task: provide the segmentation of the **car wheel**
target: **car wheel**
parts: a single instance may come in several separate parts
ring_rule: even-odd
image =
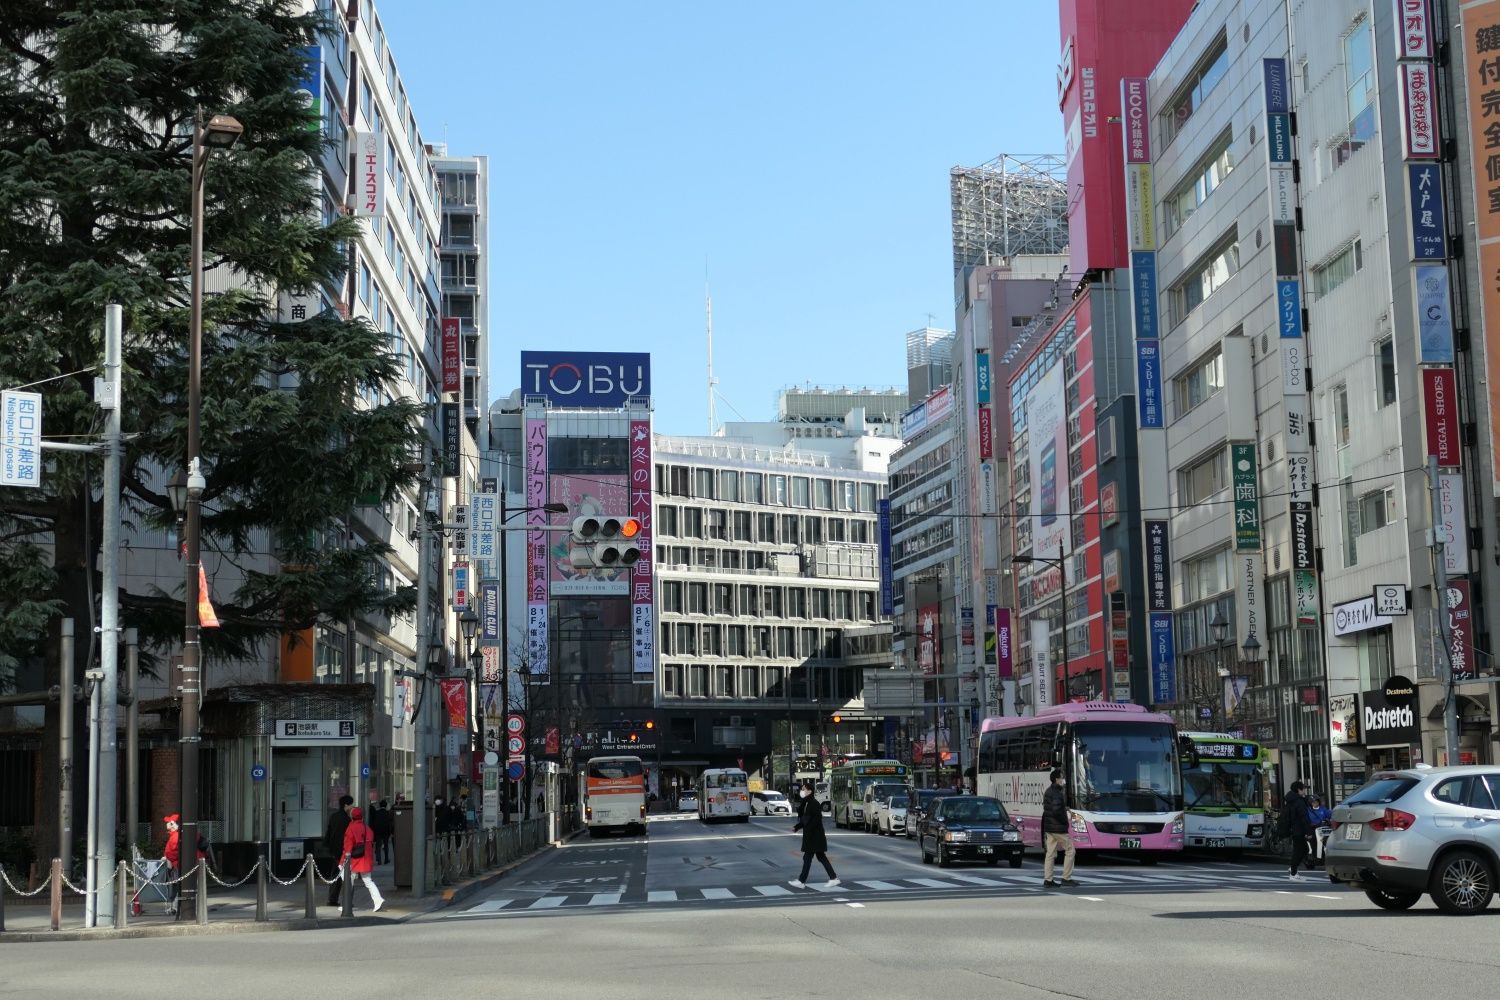
[[[1421,892],[1394,892],[1376,888],[1365,888],[1364,893],[1370,901],[1383,909],[1395,911],[1403,911],[1409,909],[1421,899]]]
[[[933,863],[933,856],[925,850],[925,846],[919,840],[919,847],[921,847],[922,855],[922,863],[929,865]]]
[[[952,866],[952,861],[944,850],[940,843],[937,849],[937,862],[940,868],[949,868]]]
[[[1022,867],[1023,863],[1023,858],[1019,856],[1009,858],[1009,866],[1013,869],[1018,869]]]
[[[997,867],[999,863],[999,858],[988,858],[985,862],[988,867]]]
[[[1434,901],[1440,909],[1449,914],[1470,915],[1478,913],[1487,908],[1494,893],[1494,874],[1484,857],[1472,851],[1460,850],[1444,856],[1433,871],[1429,888]]]

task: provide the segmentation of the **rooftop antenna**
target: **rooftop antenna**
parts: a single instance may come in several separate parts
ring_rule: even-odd
[[[716,429],[716,387],[718,382],[713,373],[713,349],[712,304],[711,293],[709,289],[707,260],[705,260],[705,292],[707,348],[707,369],[708,435],[713,436]]]

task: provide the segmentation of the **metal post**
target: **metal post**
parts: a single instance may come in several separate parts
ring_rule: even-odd
[[[430,488],[431,457],[429,444],[424,433],[421,453],[422,477],[418,492],[419,509],[416,650],[416,683],[421,686],[427,685],[428,651],[431,640],[430,605],[431,567],[431,535],[427,507]],[[415,899],[423,898],[426,890],[426,858],[425,839],[427,830],[428,794],[427,755],[428,749],[427,710],[424,699],[419,697],[419,706],[412,719],[416,729],[414,737],[412,828],[409,848],[412,853],[412,892]]]
[[[129,855],[139,833],[139,680],[138,637],[136,628],[125,629],[126,654],[126,676],[128,688],[128,702],[126,714],[126,802],[125,806],[126,820],[125,852]]]
[[[308,920],[315,920],[317,915],[316,893],[317,887],[317,880],[316,867],[312,854],[306,854],[303,868],[305,891],[305,906],[304,917]]]
[[[350,860],[346,858],[341,865],[339,871],[339,877],[342,882],[341,916],[345,918],[352,917],[353,911],[353,901],[354,888]]]
[[[269,864],[268,853],[263,847],[259,852],[257,871],[256,870],[257,880],[256,922],[266,922],[268,918],[268,870]]]
[[[60,930],[62,905],[62,884],[63,862],[61,858],[53,858],[51,865],[49,878],[50,882],[50,928],[54,931]]]
[[[128,922],[129,900],[129,873],[127,861],[121,860],[116,867],[115,879],[113,922],[115,929],[120,930],[126,929]]]
[[[65,617],[60,623],[61,630],[59,648],[59,757],[60,765],[59,788],[59,817],[58,840],[55,870],[60,872],[70,862],[73,836],[72,774],[75,705],[74,700],[74,621]]]
[[[1444,548],[1446,541],[1441,512],[1440,486],[1438,476],[1438,461],[1436,456],[1428,456],[1427,475],[1430,501],[1431,547],[1434,577],[1434,612],[1437,616],[1443,651],[1442,659],[1448,666],[1443,678],[1445,682],[1444,705],[1445,740],[1448,747],[1447,764],[1454,765],[1460,764],[1460,738],[1456,690],[1456,675],[1461,665],[1454,662],[1451,626],[1447,606],[1447,594],[1448,584]],[[1461,544],[1467,545],[1467,539],[1462,539]]]
[[[203,277],[204,175],[208,152],[204,144],[203,115],[200,107],[194,113],[191,177],[190,342],[188,376],[187,447],[187,500],[184,532],[185,544],[184,636],[181,667],[180,756],[180,841],[188,857],[196,857],[198,830],[198,794],[201,675],[199,602],[201,495],[205,484],[200,459]],[[192,890],[182,892],[182,913],[187,918],[195,915],[197,903]]]
[[[117,702],[119,689],[119,560],[121,517],[121,428],[123,310],[119,304],[106,305],[104,329],[104,391],[100,404],[107,411],[102,496],[101,606],[100,629],[100,688],[97,724],[91,736],[97,741],[97,790],[90,794],[97,821],[91,827],[96,846],[91,853],[95,886],[102,885],[115,866],[118,808]],[[98,922],[113,921],[114,895],[101,892],[97,904]]]
[[[100,689],[99,680],[93,671],[86,671],[86,677],[89,693],[89,708],[88,723],[89,731],[86,827],[85,882],[84,904],[85,910],[84,927],[95,928],[99,908],[97,888],[104,883],[97,875],[98,846],[97,831],[98,818],[97,799],[99,785]]]
[[[196,861],[195,893],[197,904],[195,914],[197,924],[201,926],[208,924],[207,875],[207,859]]]
[[[509,659],[508,598],[507,580],[508,576],[507,539],[508,532],[505,528],[507,517],[507,498],[508,492],[503,471],[499,479],[499,580],[498,584],[499,596],[500,670],[502,721],[510,714],[509,685],[510,668]],[[505,753],[501,759],[500,789],[501,825],[510,823],[510,800],[512,792],[512,783],[507,776],[509,762]],[[524,741],[529,744],[532,734],[528,731]],[[508,733],[502,726],[502,735],[508,739]]]

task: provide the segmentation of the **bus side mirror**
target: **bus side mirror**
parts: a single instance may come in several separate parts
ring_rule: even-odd
[[[1179,757],[1191,769],[1197,769],[1200,764],[1200,758],[1194,742],[1188,737],[1178,735]]]

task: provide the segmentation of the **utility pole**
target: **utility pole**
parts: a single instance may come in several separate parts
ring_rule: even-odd
[[[510,639],[508,623],[508,556],[506,523],[508,491],[503,468],[498,482],[499,504],[499,564],[498,581],[500,650],[500,666],[502,735],[508,742],[509,734],[503,723],[510,715],[509,683],[510,669],[509,659]],[[513,789],[507,774],[509,765],[507,752],[501,754],[500,792],[501,824],[506,826],[510,821],[510,801]],[[529,730],[524,736],[528,744],[533,735]]]
[[[119,689],[118,657],[121,637],[118,622],[121,469],[123,308],[116,303],[105,308],[104,339],[104,377],[96,383],[96,401],[107,411],[103,484],[102,527],[99,708],[97,729],[93,735],[98,741],[98,787],[90,792],[94,803],[98,829],[91,831],[97,849],[91,858],[93,886],[106,886],[115,869],[117,822],[117,701]],[[115,893],[101,891],[97,896],[97,919],[106,925],[113,921]]]
[[[135,842],[139,827],[139,748],[138,744],[139,726],[139,670],[137,629],[131,628],[125,630],[126,658],[126,671],[128,698],[126,721],[126,834],[127,852]]]
[[[1434,611],[1437,616],[1443,654],[1447,669],[1443,677],[1445,684],[1444,707],[1445,737],[1449,766],[1460,763],[1460,739],[1456,690],[1456,677],[1459,667],[1453,660],[1452,636],[1447,604],[1448,585],[1444,547],[1447,540],[1442,519],[1437,456],[1429,456],[1427,463],[1431,526],[1430,531],[1434,578]]]
[[[68,617],[60,620],[59,667],[59,744],[60,752],[58,845],[56,857],[62,861],[62,869],[65,874],[70,871],[73,830],[72,782],[75,702],[74,697],[75,652],[74,621]]]
[[[429,511],[431,461],[430,446],[424,433],[421,456],[422,478],[419,485],[417,610],[416,643],[416,682],[420,689],[428,684],[428,650],[431,643],[430,600],[429,594],[430,586],[432,540]],[[412,829],[410,838],[412,855],[412,892],[415,899],[425,896],[427,829],[427,765],[428,737],[426,701],[419,692],[417,709],[413,720],[416,730],[414,738]]]

